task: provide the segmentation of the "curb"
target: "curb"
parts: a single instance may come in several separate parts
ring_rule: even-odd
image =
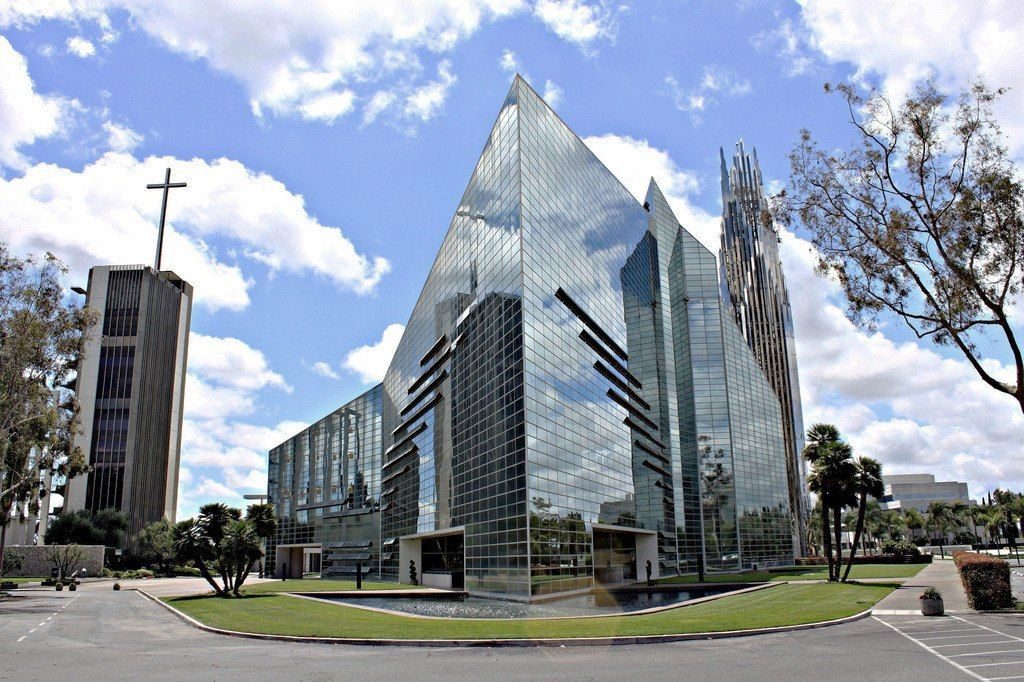
[[[839,619],[802,624],[755,629],[699,633],[688,633],[616,637],[572,638],[453,640],[375,639],[293,636],[233,631],[206,625],[141,589],[135,588],[144,597],[158,604],[192,627],[215,634],[252,639],[302,643],[372,646],[427,647],[442,648],[465,647],[550,647],[627,645],[720,639],[781,633],[822,628],[854,622],[869,617],[872,609]]]

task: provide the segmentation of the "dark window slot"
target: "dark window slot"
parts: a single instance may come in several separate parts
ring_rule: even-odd
[[[326,546],[330,549],[353,548],[363,548],[372,546],[372,541],[368,540],[364,541],[357,541],[344,541],[335,543],[331,543]]]
[[[593,366],[600,374],[642,406],[646,410],[651,410],[651,405],[644,399],[624,381],[617,376],[605,365],[600,361],[595,361]]]
[[[556,292],[556,297],[578,318],[586,325],[590,328],[593,333],[623,360],[628,361],[628,355],[611,337],[608,333],[603,330],[592,317],[591,317],[574,301],[564,289],[560,287]]]
[[[399,476],[410,471],[411,470],[411,466],[407,464],[405,467],[394,472],[383,479],[382,478],[381,484],[382,486],[387,484]]]
[[[414,445],[406,451],[397,456],[382,466],[382,471],[387,469],[391,467],[401,461],[402,461],[412,454],[418,452],[418,446]]]
[[[608,389],[607,394],[610,398],[628,411],[635,417],[655,431],[659,430],[657,425],[630,403],[628,399],[614,391],[613,389]]]
[[[384,452],[384,458],[386,459],[389,454],[398,450],[404,446],[410,441],[428,428],[426,423],[422,423],[419,427],[410,432],[400,440],[395,443]]]
[[[638,388],[642,388],[642,383],[612,354],[591,335],[587,330],[582,330],[578,336],[603,359],[621,374],[626,377],[629,382]]]
[[[426,364],[444,345],[447,341],[447,335],[442,335],[431,347],[421,359],[419,364],[422,366]]]
[[[425,370],[421,376],[411,385],[407,391],[410,395],[415,392],[418,388],[426,382],[432,374],[438,370],[450,356],[451,352],[451,348],[448,348],[441,354],[429,368]]]
[[[653,471],[665,477],[670,477],[670,473],[666,471],[660,467],[649,460],[644,459],[642,464]]]
[[[381,495],[381,499],[382,499],[389,496],[393,494],[398,490],[397,486],[393,486],[395,487],[392,487]],[[403,470],[399,473],[403,473],[406,471],[404,470]]]
[[[652,435],[629,417],[627,417],[622,421],[633,430],[637,432],[641,435],[664,450],[666,446],[658,439]]]
[[[671,493],[671,487],[663,482],[661,479],[657,479],[654,484],[654,485],[667,491]]]
[[[408,419],[393,430],[391,434],[392,436],[396,435],[406,428],[410,424],[415,422],[433,407],[442,399],[442,395],[438,393],[434,397],[421,407]]]
[[[400,411],[400,416],[403,417],[412,410],[428,395],[435,390],[448,375],[447,370],[444,370],[439,374],[430,382],[426,385],[418,395],[411,399],[409,403]]]
[[[634,445],[635,445],[644,452],[662,461],[667,465],[670,463],[670,460],[661,453],[657,451],[638,440],[634,440]]]

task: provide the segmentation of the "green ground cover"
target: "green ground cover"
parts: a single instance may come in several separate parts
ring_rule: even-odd
[[[31,582],[40,582],[49,578],[45,577],[4,577],[0,582],[12,582],[20,584]]]
[[[406,617],[276,594],[251,595],[240,599],[225,599],[207,596],[170,598],[165,601],[200,621],[214,627],[239,631],[273,634],[352,638],[434,639],[536,638],[630,636],[723,631],[799,624],[833,619],[856,614],[871,607],[895,588],[894,584],[840,584],[808,583],[784,585],[695,605],[644,615],[597,618],[486,620]]]
[[[711,583],[771,582],[811,580],[827,580],[827,566],[810,566],[766,571],[707,575],[705,581]],[[889,578],[909,578],[917,575],[927,564],[857,564],[851,570],[850,579]],[[699,581],[695,575],[686,575],[661,579],[657,582],[663,584],[693,583]]]
[[[249,584],[242,587],[244,594],[252,595],[285,592],[326,592],[356,590],[355,580],[324,580],[317,578],[307,578],[305,579],[293,579]],[[361,587],[366,590],[420,589],[417,587],[389,582],[373,582],[364,580]]]

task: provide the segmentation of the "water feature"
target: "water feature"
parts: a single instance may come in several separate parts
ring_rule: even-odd
[[[456,618],[525,618],[600,615],[627,613],[678,604],[702,597],[734,590],[733,585],[720,588],[707,588],[673,591],[596,590],[590,593],[545,602],[525,603],[474,597],[457,599],[441,594],[438,598],[376,597],[354,598],[327,596],[323,598],[348,605],[365,606],[424,616]]]

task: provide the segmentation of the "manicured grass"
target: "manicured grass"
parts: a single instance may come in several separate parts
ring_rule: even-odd
[[[270,582],[254,583],[250,585],[243,585],[242,590],[245,594],[252,595],[285,592],[326,592],[356,590],[355,580],[324,580],[317,578],[308,578],[306,579],[292,579]],[[388,582],[372,582],[364,580],[361,587],[365,590],[419,589],[415,586]]]
[[[49,578],[45,577],[4,577],[0,582],[8,582],[8,581],[20,584],[31,582],[40,582]]]
[[[629,636],[721,631],[791,625],[834,619],[855,614],[869,608],[894,588],[893,584],[837,584],[809,583],[784,585],[695,605],[644,615],[598,618],[481,620],[437,618],[412,618],[281,595],[255,595],[240,599],[224,599],[212,597],[181,597],[165,599],[170,604],[202,622],[214,627],[239,631],[273,634],[352,638],[434,639],[539,638]]]
[[[827,567],[812,566],[768,571],[706,575],[705,581],[711,583],[777,582],[782,581],[827,580]],[[858,564],[851,569],[850,579],[887,578],[909,578],[917,575],[927,564]],[[695,574],[661,579],[657,582],[662,584],[693,583],[699,581]]]

